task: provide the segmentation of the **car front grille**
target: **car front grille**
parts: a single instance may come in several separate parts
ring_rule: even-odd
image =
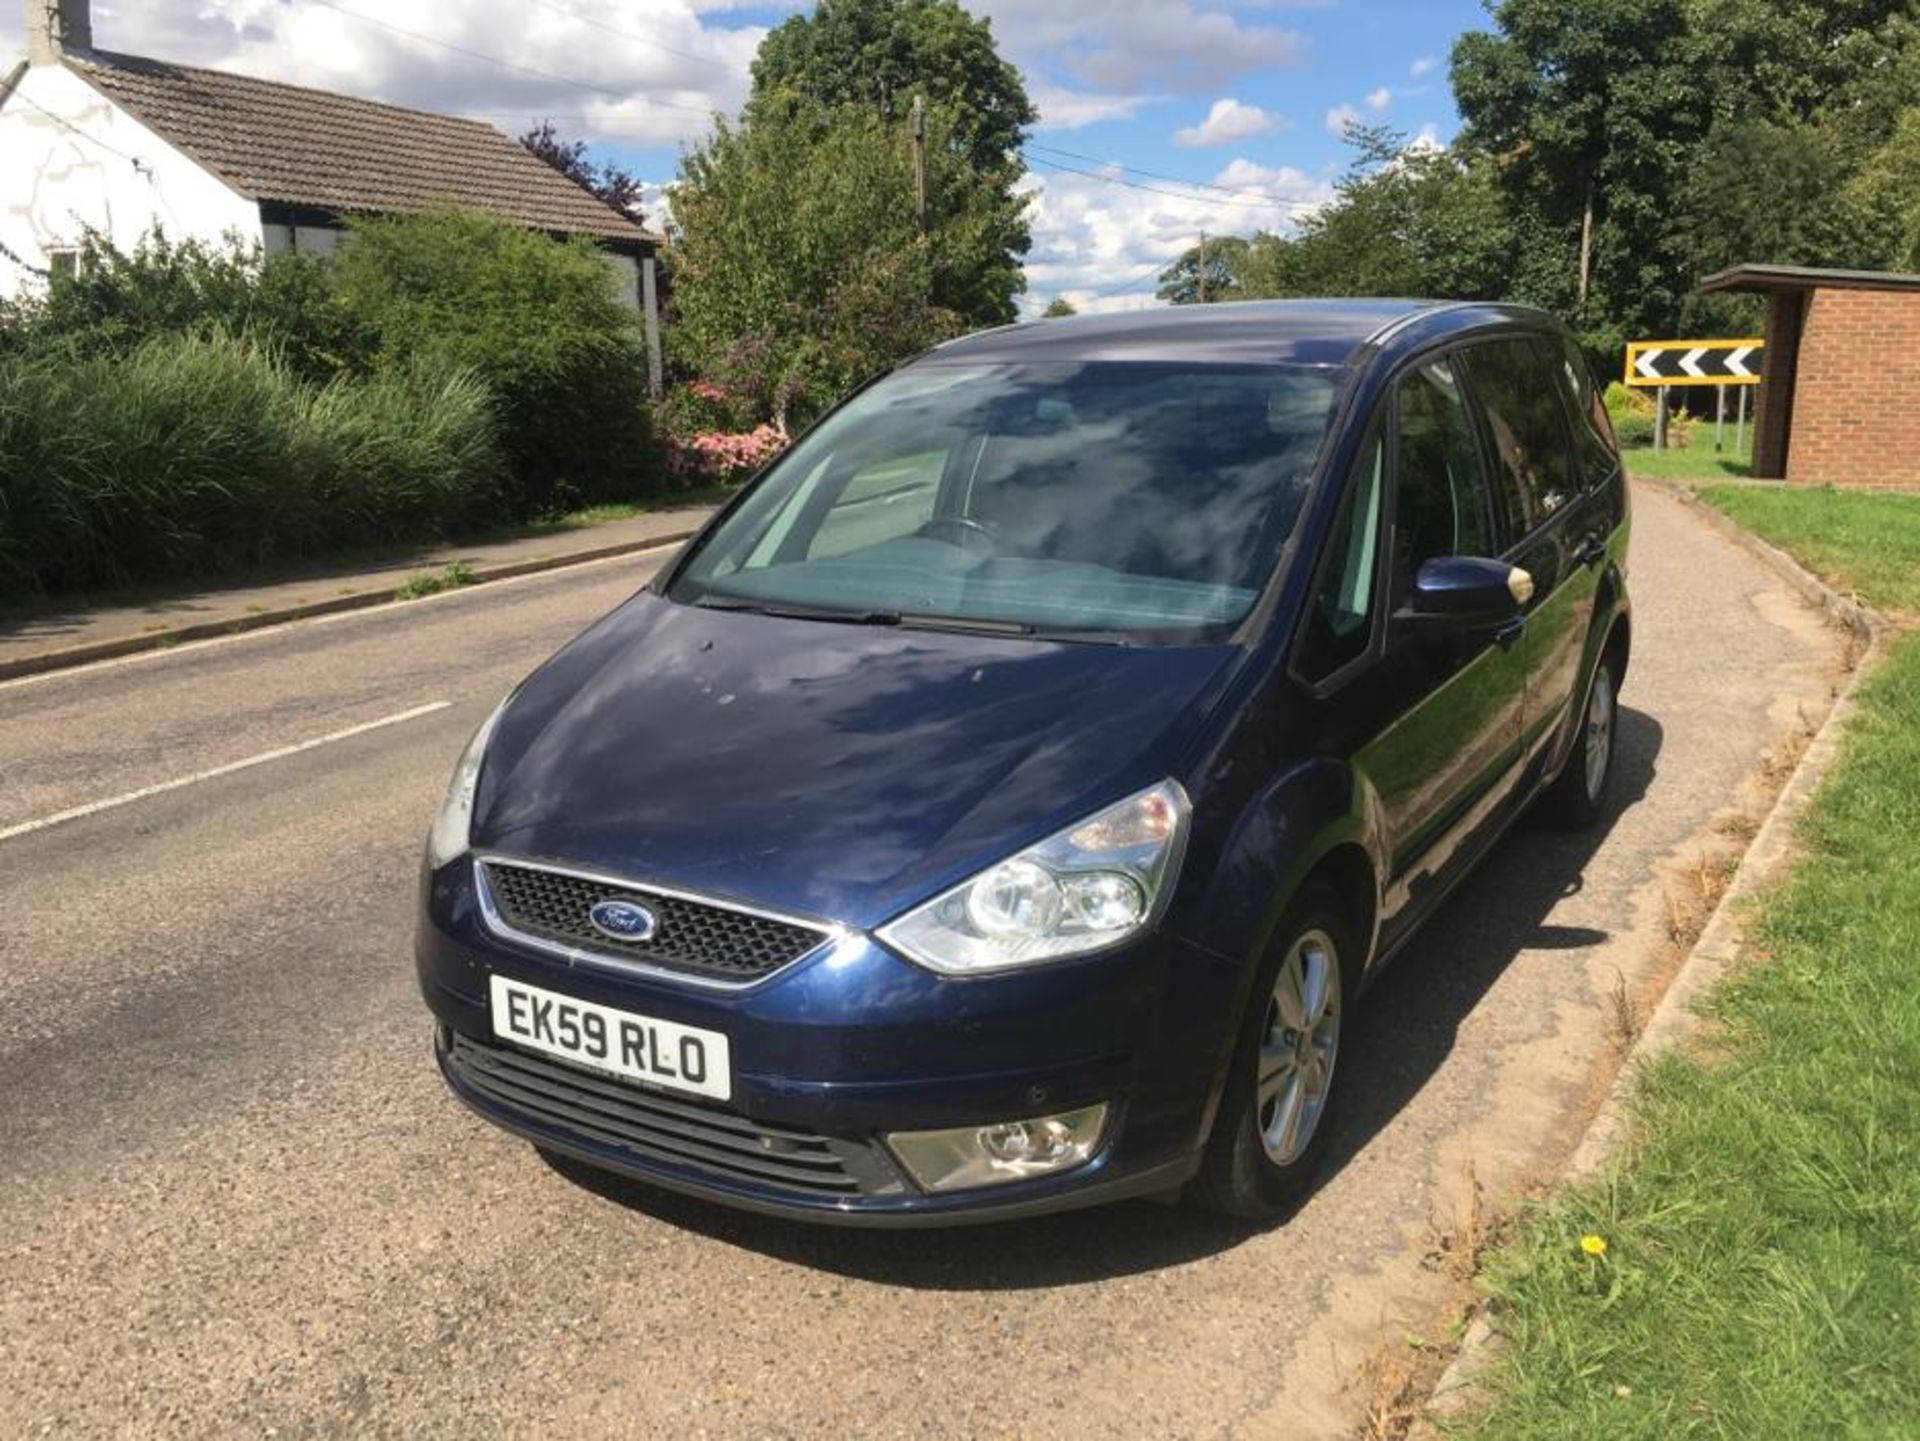
[[[620,1151],[642,1165],[662,1162],[723,1178],[809,1197],[836,1198],[900,1192],[904,1183],[869,1145],[819,1136],[800,1129],[754,1121],[733,1112],[677,1099],[506,1047],[483,1044],[454,1031],[445,1053],[450,1070],[471,1093],[528,1119]]]
[[[509,930],[529,938],[740,985],[763,978],[820,946],[829,933],[811,926],[630,885],[535,865],[490,859],[480,862],[482,879],[500,919]],[[610,899],[629,900],[652,912],[658,922],[652,935],[642,941],[605,935],[590,922],[589,913],[598,902]]]

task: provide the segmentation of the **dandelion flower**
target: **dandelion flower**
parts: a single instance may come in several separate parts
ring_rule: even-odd
[[[1602,1237],[1595,1234],[1582,1235],[1579,1244],[1581,1251],[1590,1256],[1601,1257],[1605,1255],[1607,1250],[1607,1241]]]

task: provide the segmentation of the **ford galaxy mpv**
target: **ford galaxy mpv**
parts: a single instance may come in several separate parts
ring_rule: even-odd
[[[808,1219],[896,1225],[1007,1217],[1129,1196],[1180,1193],[1237,1216],[1276,1217],[1302,1195],[1355,1070],[1344,1048],[1361,992],[1497,837],[1526,811],[1582,826],[1603,814],[1630,641],[1627,494],[1607,417],[1576,344],[1548,315],[1493,305],[1340,300],[1203,306],[1015,325],[942,345],[853,394],[732,500],[655,580],[545,663],[485,721],[458,765],[427,849],[416,957],[445,1079],[467,1106],[548,1151],[728,1203]]]

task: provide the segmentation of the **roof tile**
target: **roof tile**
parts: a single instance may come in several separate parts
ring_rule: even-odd
[[[477,209],[534,229],[629,241],[654,240],[648,231],[544,163],[491,125],[251,77],[96,50],[65,57],[75,73],[247,197],[344,212],[415,212],[448,205]]]

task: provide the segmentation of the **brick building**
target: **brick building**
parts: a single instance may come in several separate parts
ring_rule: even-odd
[[[1746,264],[1717,274],[1702,282],[1702,291],[1757,293],[1767,296],[1766,348],[1756,416],[1754,475],[1808,485],[1829,484],[1857,489],[1920,490],[1920,275]]]

